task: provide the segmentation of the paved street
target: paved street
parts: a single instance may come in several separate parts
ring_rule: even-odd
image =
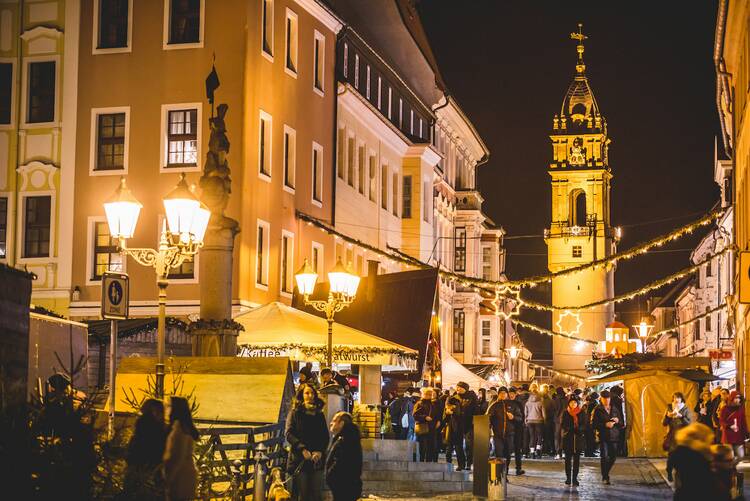
[[[611,473],[612,485],[606,486],[601,483],[598,460],[587,459],[582,462],[579,476],[580,486],[575,490],[564,485],[564,461],[551,461],[547,460],[527,461],[523,464],[527,474],[521,477],[510,476],[507,500],[542,500],[546,501],[563,500],[600,501],[598,500],[618,501],[667,500],[672,498],[672,491],[654,465],[648,459],[619,459]],[[445,495],[424,498],[402,494],[398,497],[391,497],[371,495],[369,499],[386,499],[390,501],[408,500],[415,501],[422,499],[445,501],[461,501],[474,499],[470,493]]]

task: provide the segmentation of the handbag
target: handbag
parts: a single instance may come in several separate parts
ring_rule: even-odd
[[[415,434],[419,436],[428,434],[429,432],[429,427],[428,423],[424,422],[426,423],[415,423]]]

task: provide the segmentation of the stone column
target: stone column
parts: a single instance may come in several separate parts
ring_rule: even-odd
[[[231,182],[229,165],[226,158],[230,145],[226,133],[224,118],[228,110],[227,104],[220,104],[217,108],[217,113],[209,119],[211,133],[209,141],[209,150],[200,182],[202,193],[202,202],[211,210],[211,216],[199,257],[200,295],[200,319],[190,325],[189,331],[193,336],[193,356],[236,356],[237,346],[237,336],[242,327],[232,320],[232,287],[234,238],[239,231],[238,222],[224,215],[231,191]]]

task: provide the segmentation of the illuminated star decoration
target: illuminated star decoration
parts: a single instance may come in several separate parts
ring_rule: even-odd
[[[520,297],[520,289],[502,286],[495,289],[495,298],[491,303],[495,310],[495,315],[505,320],[509,319],[515,316],[519,315],[523,302]],[[513,305],[511,311],[506,313],[503,307],[506,300],[510,300]]]
[[[559,332],[571,336],[579,335],[583,323],[580,318],[580,313],[569,310],[565,310],[559,317],[556,325]]]

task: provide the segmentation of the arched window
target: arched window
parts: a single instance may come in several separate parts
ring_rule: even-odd
[[[581,227],[586,226],[587,217],[586,206],[586,193],[582,190],[575,190],[571,193],[570,200],[570,220],[569,222],[571,226],[577,226]]]

